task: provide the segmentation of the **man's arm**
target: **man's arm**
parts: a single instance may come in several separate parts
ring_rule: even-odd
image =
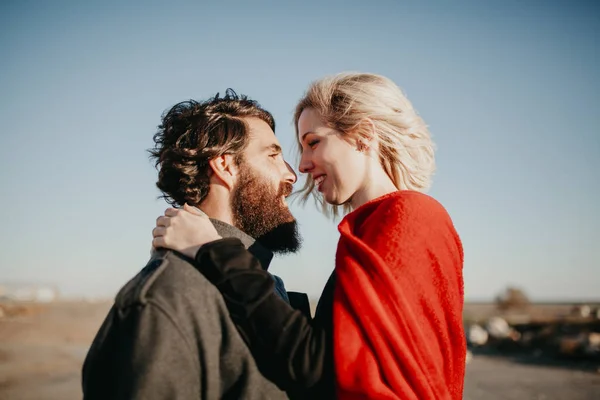
[[[258,260],[248,251],[238,239],[227,238],[206,244],[198,252],[195,259],[197,267],[222,293],[233,321],[253,352],[259,367],[265,376],[287,391],[329,392],[333,387],[333,357],[331,353],[330,333],[316,321],[311,321],[299,311],[294,309],[277,295],[273,289],[274,282],[270,275],[263,270]]]
[[[84,400],[103,399],[146,399],[155,400],[200,398],[200,374],[198,362],[191,356],[196,353],[168,313],[158,304],[150,302],[143,305],[137,304],[120,309],[113,309],[109,315],[91,348],[85,363],[82,375]]]

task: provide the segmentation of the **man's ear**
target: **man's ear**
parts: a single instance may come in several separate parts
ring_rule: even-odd
[[[233,190],[236,181],[239,173],[239,169],[235,162],[235,156],[230,154],[225,154],[220,156],[215,157],[208,162],[212,172],[211,179],[217,179],[222,185],[226,186],[229,190]]]

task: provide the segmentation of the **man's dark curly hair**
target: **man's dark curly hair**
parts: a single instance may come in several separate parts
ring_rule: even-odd
[[[227,89],[224,97],[220,97],[218,92],[214,97],[202,102],[191,100],[178,103],[162,116],[162,122],[154,136],[155,147],[149,150],[151,159],[155,159],[155,166],[159,168],[157,187],[163,192],[161,197],[174,206],[181,206],[185,203],[192,205],[199,205],[209,193],[209,160],[225,154],[233,154],[238,165],[242,160],[242,151],[247,147],[249,136],[249,128],[244,118],[254,117],[263,120],[275,131],[275,123],[272,115],[253,100],[244,95],[238,95],[231,89]]]

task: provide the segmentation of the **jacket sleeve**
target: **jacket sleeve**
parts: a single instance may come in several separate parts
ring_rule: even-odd
[[[262,373],[284,390],[294,392],[298,391],[307,393],[316,392],[322,393],[333,387],[333,360],[330,333],[316,320],[309,319],[300,311],[293,308],[279,297],[273,289],[273,280],[268,272],[264,271],[259,262],[243,245],[238,239],[227,238],[205,244],[198,252],[195,259],[198,268],[222,293],[233,321],[249,346]]]
[[[139,399],[158,400],[200,398],[199,363],[189,355],[196,354],[175,323],[159,305],[149,303],[144,305],[136,305],[121,309],[115,309],[109,316],[112,320],[109,329],[99,334],[91,348],[83,370],[83,400],[106,398],[117,399]]]

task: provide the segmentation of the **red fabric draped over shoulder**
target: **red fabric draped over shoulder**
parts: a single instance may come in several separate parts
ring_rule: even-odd
[[[336,257],[336,284],[334,298],[334,351],[337,397],[341,399],[373,399],[462,400],[465,369],[466,341],[462,320],[464,296],[463,283],[463,248],[450,217],[442,205],[428,195],[412,191],[398,191],[367,203],[346,216],[339,225],[340,237]]]

